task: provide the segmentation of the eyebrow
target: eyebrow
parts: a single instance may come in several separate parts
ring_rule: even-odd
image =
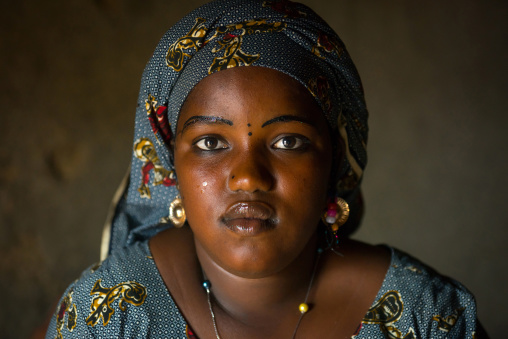
[[[305,118],[293,115],[282,115],[284,116],[279,116],[274,118],[267,121],[261,126],[262,128],[269,125],[274,123],[294,121],[307,124],[316,127],[314,123]]]
[[[207,124],[225,124],[231,126],[233,126],[233,122],[230,120],[215,116],[193,116],[188,119],[187,119],[182,128],[181,134],[187,128],[193,124],[201,122]]]

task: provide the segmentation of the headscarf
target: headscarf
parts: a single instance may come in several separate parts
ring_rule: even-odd
[[[342,42],[337,35],[321,18],[305,5],[289,1],[227,0],[218,0],[204,5],[187,15],[165,33],[156,48],[143,73],[136,113],[133,152],[129,179],[120,191],[103,238],[103,255],[115,248],[150,238],[161,230],[172,226],[168,219],[168,207],[178,194],[171,149],[180,110],[186,98],[195,85],[208,75],[231,67],[248,66],[259,66],[274,69],[293,77],[308,89],[322,109],[330,128],[337,157],[341,153],[340,166],[334,170],[337,179],[335,193],[350,202],[357,198],[358,187],[366,164],[367,112],[359,75]]]

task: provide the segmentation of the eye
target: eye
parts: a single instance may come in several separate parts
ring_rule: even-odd
[[[303,137],[291,136],[284,136],[277,140],[272,146],[273,148],[278,149],[289,150],[300,149],[305,146],[309,144],[309,140]]]
[[[195,142],[194,145],[200,149],[203,150],[208,151],[222,149],[227,148],[227,145],[216,137],[211,136],[207,136],[207,137],[202,138]]]

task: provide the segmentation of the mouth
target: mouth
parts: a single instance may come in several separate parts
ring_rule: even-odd
[[[274,229],[278,220],[275,217],[275,212],[271,206],[261,202],[240,202],[231,206],[221,218],[221,222],[230,230],[235,233],[242,236],[254,236],[267,231]]]

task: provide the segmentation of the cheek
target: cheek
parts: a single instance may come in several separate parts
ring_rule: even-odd
[[[288,206],[289,217],[294,221],[300,220],[308,225],[309,223],[316,224],[324,210],[326,205],[331,165],[331,161],[316,161],[313,157],[307,161],[302,161],[297,164],[290,166],[279,174],[279,179],[280,191],[284,201]]]
[[[215,213],[217,197],[220,193],[220,190],[223,185],[222,178],[220,169],[216,166],[209,165],[200,167],[199,163],[190,159],[180,158],[175,155],[175,168],[177,176],[180,193],[189,223],[201,223],[207,220]]]
[[[331,168],[331,160],[327,153],[317,153],[298,159],[298,161],[288,161],[280,162],[279,178],[285,190],[289,190],[295,193],[305,194],[307,196],[316,198],[321,196],[326,197],[330,178]]]

